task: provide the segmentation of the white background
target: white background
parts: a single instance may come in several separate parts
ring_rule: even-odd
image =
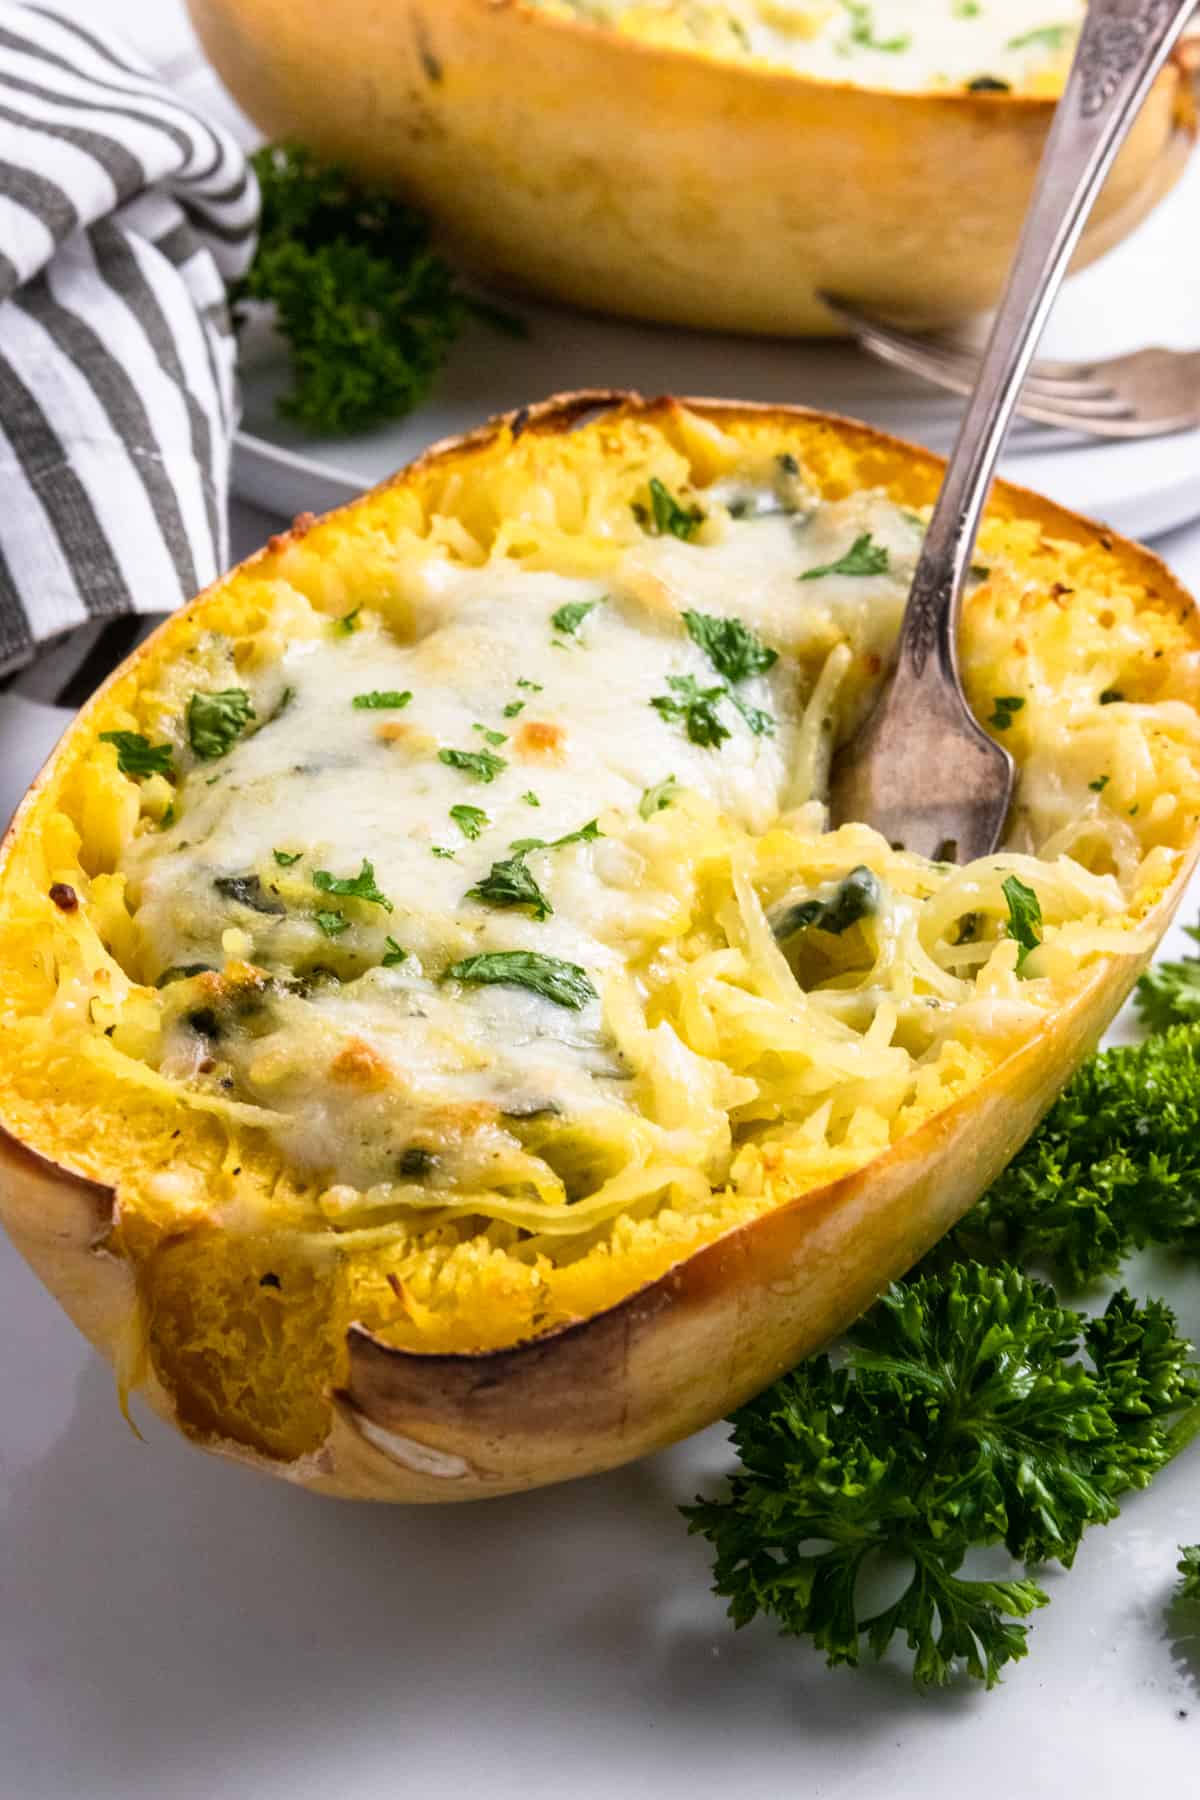
[[[783,1800],[788,1797],[972,1795],[972,1800],[1200,1792],[1200,1645],[1179,1642],[1183,1619],[1168,1606],[1177,1543],[1200,1539],[1200,1449],[1131,1501],[1116,1526],[1090,1534],[1072,1575],[1048,1574],[1052,1605],[1034,1619],[1031,1654],[990,1696],[967,1687],[920,1697],[897,1661],[865,1672],[826,1671],[818,1655],[759,1624],[735,1636],[708,1590],[708,1549],[687,1535],[674,1509],[729,1465],[721,1428],[627,1470],[553,1491],[462,1508],[384,1509],[318,1500],[198,1453],[151,1420],[139,1444],[120,1420],[110,1375],[4,1242],[0,1241],[0,1795],[5,1800],[384,1800],[384,1796],[488,1795],[497,1800]],[[0,814],[6,814],[62,720],[12,700],[0,710]],[[170,53],[176,6],[89,4],[90,21],[120,13],[159,53]],[[1200,1332],[1200,1276],[1155,1268],[1140,1278],[1170,1292],[1189,1331]],[[1160,545],[1180,574],[1200,588],[1200,528]],[[243,550],[273,523],[242,510],[237,524]]]

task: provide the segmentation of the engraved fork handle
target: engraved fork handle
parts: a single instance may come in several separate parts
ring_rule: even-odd
[[[1152,84],[1193,11],[1196,0],[1091,0],[1066,86],[1055,115],[1003,299],[996,314],[975,388],[963,417],[945,481],[926,532],[903,621],[892,693],[919,680],[932,653],[943,681],[958,689],[956,639],[961,596],[986,496],[1024,378],[1069,261],[1097,193]]]

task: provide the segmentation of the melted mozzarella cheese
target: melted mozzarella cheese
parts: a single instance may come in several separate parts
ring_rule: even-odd
[[[736,518],[714,505],[701,543],[651,535],[624,555],[606,584],[510,568],[427,561],[412,638],[402,642],[369,614],[351,631],[296,638],[253,693],[258,724],[215,763],[200,762],[184,778],[176,824],[133,845],[125,868],[150,971],[221,967],[229,955],[305,986],[222,1014],[198,1048],[195,1005],[174,1017],[163,1068],[193,1078],[205,1063],[281,1118],[290,1155],[362,1186],[389,1174],[428,1121],[457,1142],[456,1179],[491,1185],[480,1165],[481,1121],[630,1110],[630,1067],[605,1020],[599,994],[641,949],[660,939],[675,900],[647,880],[639,807],[646,790],[666,781],[756,835],[792,804],[804,709],[829,649],[847,642],[880,660],[893,636],[920,537],[917,521],[869,493],[802,515],[768,497]],[[575,1011],[517,985],[445,987],[447,965],[494,952],[528,952],[582,969],[597,995]],[[779,654],[772,668],[736,681],[736,701],[682,617],[686,611],[739,620]],[[471,896],[494,867],[518,857],[549,911]],[[875,573],[804,575],[841,560],[865,537],[886,567]],[[714,746],[688,726],[687,697],[700,694],[728,736]],[[356,878],[367,858],[380,901],[363,901],[320,886]],[[512,1138],[501,1136],[490,1147],[512,1181]],[[355,697],[411,695],[403,705],[356,706]],[[555,846],[591,824],[601,834]],[[318,971],[331,963],[343,979],[322,983]],[[514,852],[529,837],[548,846]]]
[[[679,0],[537,0],[547,10],[613,26],[650,39],[691,43],[725,56],[750,56],[821,79],[909,91],[965,86],[986,77],[1020,91],[1041,84],[1067,66],[1085,9],[1084,0],[726,0],[726,4],[681,4]]]

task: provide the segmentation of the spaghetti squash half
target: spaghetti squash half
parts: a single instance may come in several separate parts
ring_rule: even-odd
[[[585,0],[340,0],[188,0],[206,51],[239,103],[270,138],[289,138],[428,209],[465,260],[501,281],[591,309],[720,330],[819,335],[843,329],[819,298],[825,292],[929,324],[959,319],[994,305],[1002,290],[1084,7],[1077,0],[1050,9],[1015,0]],[[1195,104],[1183,48],[1160,74],[1091,215],[1076,262],[1088,262],[1121,240],[1175,183],[1192,144]]]
[[[606,1467],[706,1423],[830,1335],[957,1218],[1009,1157],[1112,1014],[1154,945],[1194,858],[1200,794],[1200,635],[1191,603],[1153,556],[1020,491],[998,488],[983,530],[961,632],[965,680],[976,716],[1014,752],[1019,786],[1002,850],[968,866],[922,859],[860,824],[829,831],[823,799],[833,747],[862,720],[883,677],[940,470],[935,458],[860,426],[805,412],[589,394],[548,404],[436,449],[384,487],[321,522],[306,518],[172,619],[106,684],[70,731],[13,822],[0,881],[0,1108],[4,1221],[34,1266],[133,1388],[196,1439],[332,1493],[461,1499]]]

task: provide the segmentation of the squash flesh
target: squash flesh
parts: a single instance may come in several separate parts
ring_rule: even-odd
[[[877,1145],[841,1164],[781,1165],[739,1193],[625,1222],[618,1239],[559,1268],[514,1259],[504,1230],[462,1238],[444,1231],[414,1254],[347,1239],[286,1250],[269,1232],[238,1237],[237,1216],[301,1216],[313,1197],[258,1133],[179,1106],[168,1085],[132,1072],[101,1046],[83,1092],[62,1035],[87,973],[104,966],[103,998],[115,1005],[122,960],[100,951],[101,936],[119,937],[111,813],[127,810],[129,782],[112,780],[92,751],[95,733],[120,720],[161,727],[170,670],[216,626],[243,642],[268,625],[285,581],[331,617],[345,612],[367,589],[400,608],[403,531],[496,550],[538,486],[556,500],[546,543],[518,545],[533,560],[595,558],[582,525],[603,523],[649,466],[705,484],[743,454],[796,453],[827,496],[878,485],[906,506],[926,505],[936,485],[936,464],[867,433],[805,416],[725,419],[638,408],[557,440],[508,433],[425,463],[400,482],[275,549],[171,624],[131,671],[117,676],[64,746],[53,775],[16,831],[4,875],[5,1127],[29,1146],[120,1192],[109,1248],[136,1267],[154,1378],[194,1435],[226,1439],[291,1466],[322,1452],[330,1426],[329,1391],[354,1385],[354,1321],[380,1342],[429,1351],[488,1350],[593,1317],[726,1242],[811,1198],[816,1229],[839,1182],[869,1179]],[[1110,612],[1116,659],[1103,680],[1124,683],[1130,705],[1194,700],[1195,636],[1190,611],[1147,557],[1132,580],[1126,550],[1109,550],[1095,531],[1056,513],[1048,518],[1001,494],[980,552],[1016,564],[1030,581],[1007,585],[968,621],[965,664],[977,710],[1013,686],[1013,658],[1072,657],[1090,680],[1070,591],[1045,602],[1054,582]],[[1120,798],[1165,854],[1148,867],[1131,923],[1153,911],[1156,929],[1195,833],[1195,772],[1182,719],[1161,738],[1160,757]],[[907,1120],[899,1143],[971,1103],[995,1058],[946,1069]],[[88,891],[101,903],[47,920],[49,881],[72,881]],[[1095,961],[1059,987],[1056,1008],[1065,1014],[1097,988]],[[1133,929],[1128,955],[1107,959],[1126,982],[1149,942]],[[61,934],[51,958],[46,924]],[[1150,821],[1159,799],[1177,804]]]

